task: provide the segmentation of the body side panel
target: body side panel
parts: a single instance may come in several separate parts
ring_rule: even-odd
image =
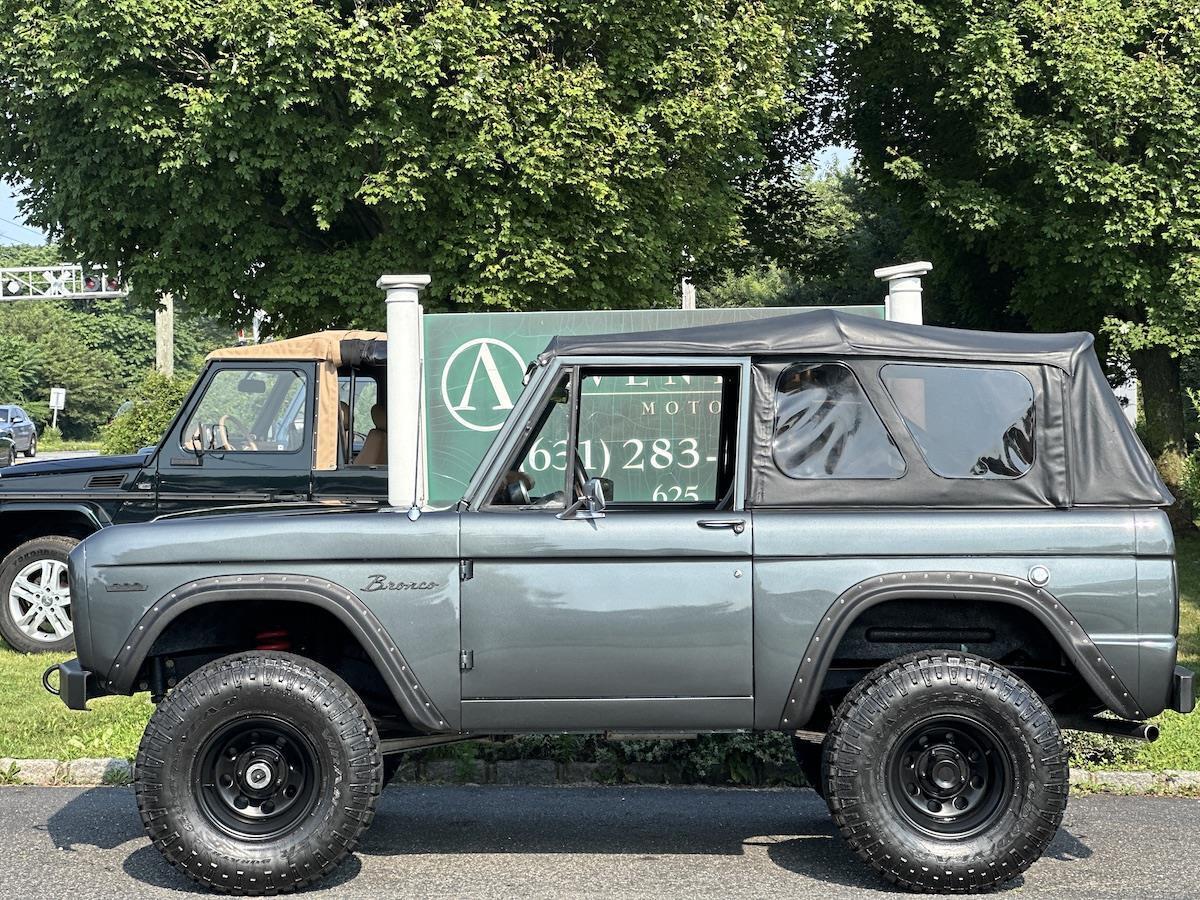
[[[871,576],[900,572],[952,571],[998,574],[1026,580],[1033,565],[1043,565],[1051,572],[1047,589],[1078,621],[1129,690],[1139,697],[1136,539],[1132,513],[1125,511],[910,511],[900,512],[764,511],[755,511],[755,614],[756,728],[776,728],[805,649],[823,618],[848,589]]]
[[[92,635],[91,658],[80,658],[85,667],[112,677],[110,666],[157,602],[181,586],[214,575],[249,578],[265,574],[320,577],[342,587],[371,612],[413,668],[421,685],[448,720],[457,728],[459,691],[459,598],[458,515],[452,512],[427,514],[416,523],[392,512],[367,511],[336,514],[219,517],[212,519],[163,521],[150,526],[116,526],[93,535],[84,545],[89,562],[86,618]],[[388,588],[387,584],[418,586]]]

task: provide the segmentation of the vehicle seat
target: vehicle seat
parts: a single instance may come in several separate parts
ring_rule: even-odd
[[[386,408],[381,404],[376,403],[371,408],[371,416],[374,426],[366,435],[363,447],[353,461],[352,465],[359,466],[381,466],[387,464],[387,425]]]
[[[350,461],[352,453],[353,439],[350,429],[350,422],[351,410],[349,404],[343,400],[339,400],[338,437],[342,460]]]

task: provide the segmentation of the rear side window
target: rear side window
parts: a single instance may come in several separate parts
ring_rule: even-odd
[[[906,464],[882,422],[850,369],[842,365],[825,363],[794,363],[781,372],[776,389],[776,411],[772,450],[776,465],[784,474],[796,479],[853,478],[898,478],[904,474]]]
[[[932,472],[947,478],[1016,478],[1026,473],[1033,465],[1035,442],[1035,412],[1033,387],[1022,373],[1011,370],[942,366],[899,365],[886,365],[881,372],[883,382]]]

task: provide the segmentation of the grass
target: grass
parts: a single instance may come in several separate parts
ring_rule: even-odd
[[[103,698],[92,702],[88,713],[69,711],[60,700],[45,692],[40,685],[41,674],[56,658],[47,654],[29,655],[0,648],[0,757],[72,759],[92,757],[134,757],[144,726],[153,708],[146,693],[130,698],[123,697]]]
[[[40,688],[40,674],[56,658],[45,655],[22,655],[0,646],[0,757],[73,759],[91,757],[133,757],[145,723],[153,709],[145,693],[132,698],[116,697],[93,700],[87,713],[73,712]],[[1162,736],[1154,744],[1111,743],[1119,749],[1095,766],[1156,771],[1173,769],[1200,770],[1200,711],[1186,717],[1168,711],[1158,718]],[[1181,591],[1180,663],[1200,672],[1200,535],[1194,534],[1178,540],[1178,567]],[[1074,741],[1091,742],[1091,736],[1072,736]]]
[[[39,450],[46,452],[71,451],[99,451],[103,448],[100,441],[73,440],[52,440],[44,437],[39,439]]]

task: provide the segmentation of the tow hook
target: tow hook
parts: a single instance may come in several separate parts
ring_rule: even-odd
[[[54,696],[60,696],[60,689],[51,685],[50,680],[51,673],[59,671],[60,665],[56,663],[48,667],[43,673],[41,677],[42,685],[46,691]]]

